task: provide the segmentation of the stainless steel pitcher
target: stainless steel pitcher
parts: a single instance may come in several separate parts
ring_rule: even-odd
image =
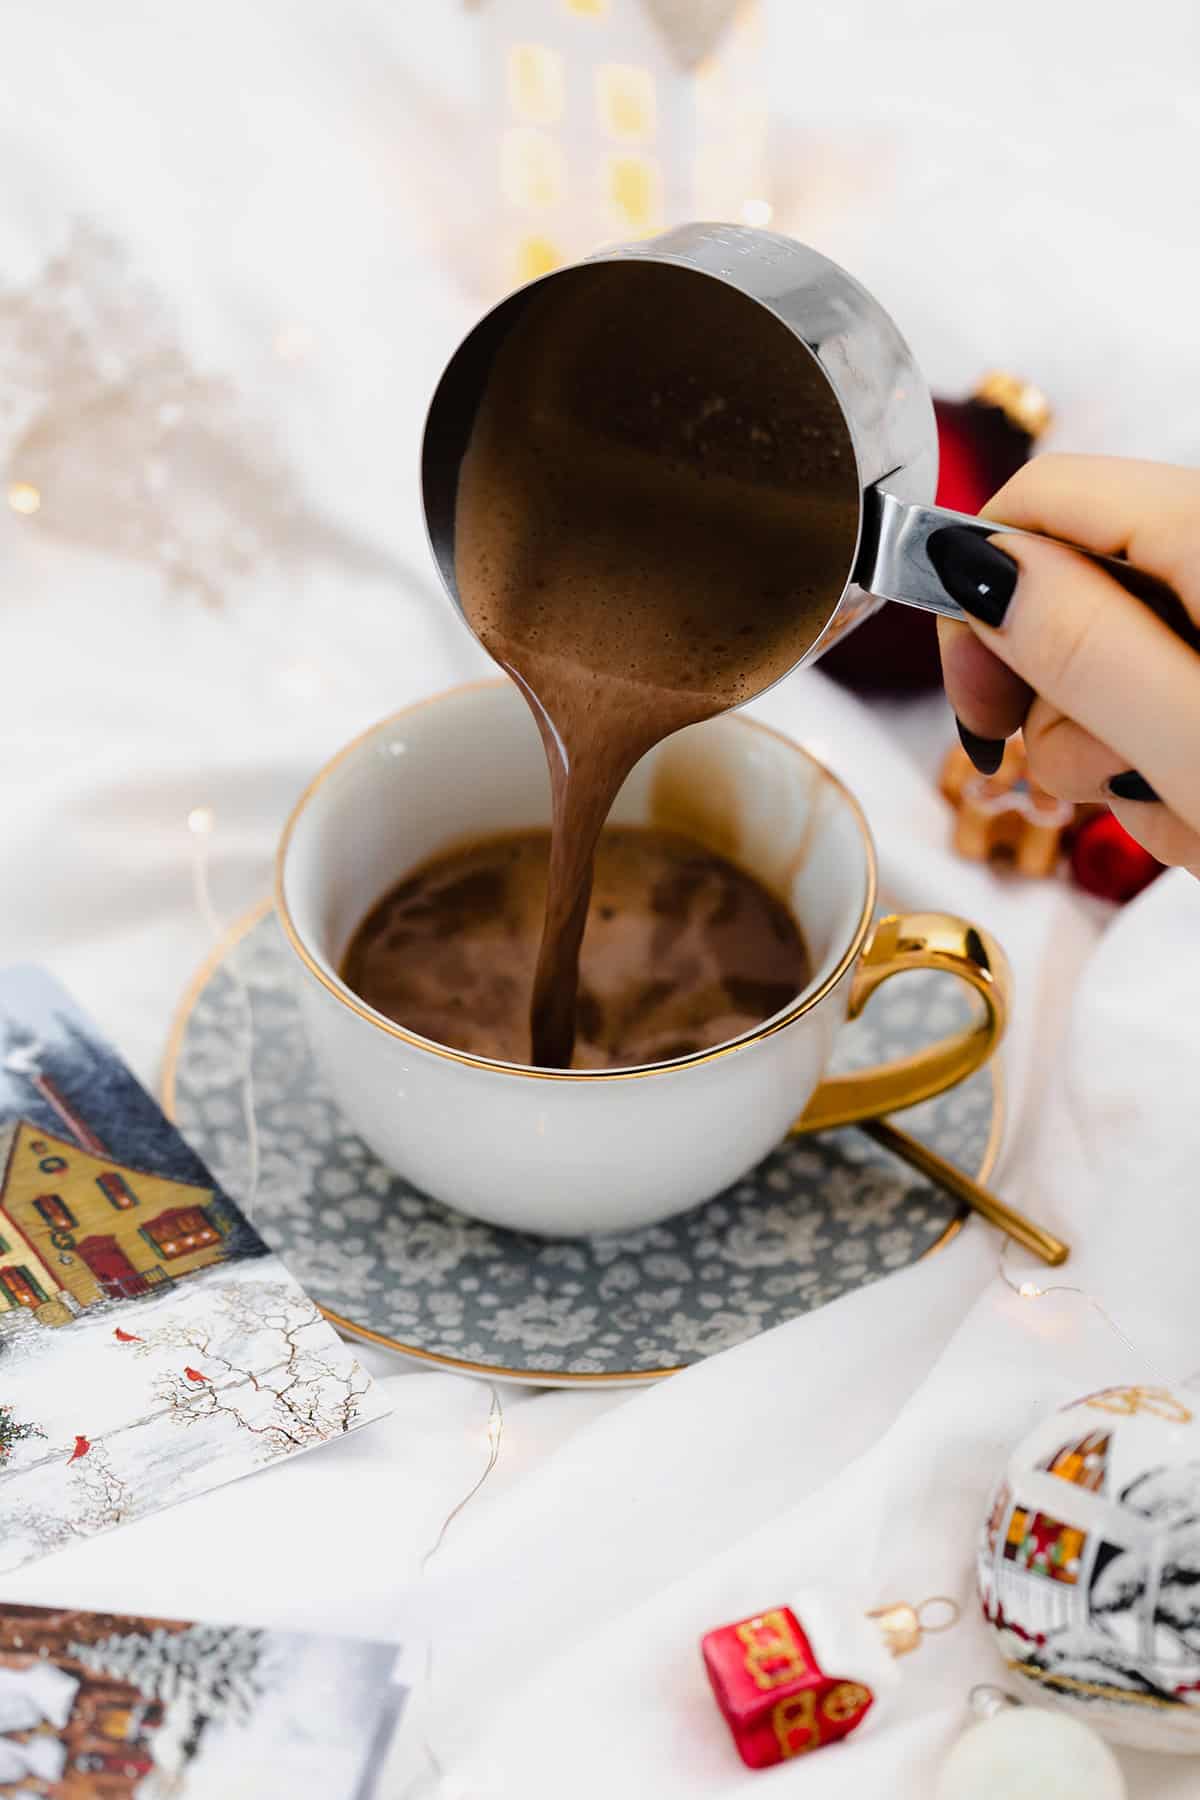
[[[796,666],[812,661],[887,599],[959,619],[966,615],[943,587],[928,554],[931,535],[947,525],[967,526],[985,537],[1013,529],[934,506],[939,445],[929,389],[903,337],[885,310],[848,272],[808,246],[777,234],[732,225],[695,223],[637,243],[606,250],[582,264],[550,274],[508,296],[469,333],[448,364],[434,395],[425,428],[422,458],[423,501],[431,548],[450,598],[461,608],[455,577],[455,514],[459,467],[496,351],[532,299],[596,263],[634,267],[649,261],[676,266],[702,281],[717,280],[737,290],[791,330],[799,355],[811,356],[832,391],[858,479],[858,528],[845,539],[845,585],[822,630]],[[1120,560],[1081,552],[1103,566],[1185,636],[1196,635],[1179,600],[1164,585]]]

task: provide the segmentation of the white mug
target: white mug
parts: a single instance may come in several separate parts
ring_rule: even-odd
[[[787,902],[803,931],[813,969],[807,986],[774,1016],[726,1044],[646,1067],[573,1071],[507,1064],[439,1045],[380,1015],[346,986],[338,971],[355,928],[383,893],[427,859],[469,839],[550,824],[550,791],[544,752],[529,710],[514,685],[503,679],[456,689],[387,718],[343,749],[310,784],[285,826],[277,863],[275,904],[300,966],[301,1006],[313,1049],[345,1117],[386,1164],[447,1205],[499,1225],[546,1235],[626,1231],[653,1223],[712,1197],[751,1169],[792,1128],[815,1131],[895,1111],[950,1086],[984,1062],[1003,1033],[1009,976],[1002,952],[984,931],[945,914],[894,916],[872,924],[877,883],[873,846],[860,807],[841,782],[794,742],[740,713],[725,714],[666,739],[635,767],[612,810],[613,823],[677,829],[738,863]],[[985,1001],[977,1024],[895,1063],[822,1080],[836,1035],[883,979],[913,967],[951,969]]]

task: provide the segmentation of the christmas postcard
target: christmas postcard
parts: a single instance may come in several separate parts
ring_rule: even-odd
[[[395,1646],[368,1641],[289,1634],[266,1629],[0,1604],[0,1793],[60,1800],[259,1800],[271,1793],[293,1800],[365,1800],[372,1793],[403,1702]]]
[[[116,1055],[57,985],[39,969],[0,970],[0,1572],[341,1436],[386,1411],[361,1365]]]

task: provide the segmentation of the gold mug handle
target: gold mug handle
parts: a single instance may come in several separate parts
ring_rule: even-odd
[[[984,1014],[973,1024],[936,1043],[891,1062],[825,1078],[792,1128],[794,1133],[817,1132],[880,1117],[914,1105],[956,1085],[980,1067],[994,1053],[1006,1026],[1012,978],[1005,954],[991,934],[961,918],[941,913],[892,914],[877,921],[862,951],[851,981],[847,1019],[857,1018],[873,991],[893,976],[909,969],[937,969],[952,973],[972,987],[984,1001]]]

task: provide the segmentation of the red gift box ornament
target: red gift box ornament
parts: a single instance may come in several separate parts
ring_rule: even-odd
[[[768,1767],[843,1739],[862,1722],[875,1696],[862,1682],[823,1673],[797,1617],[788,1607],[778,1607],[707,1633],[700,1643],[705,1666],[718,1705],[728,1725],[741,1758],[752,1769]]]

